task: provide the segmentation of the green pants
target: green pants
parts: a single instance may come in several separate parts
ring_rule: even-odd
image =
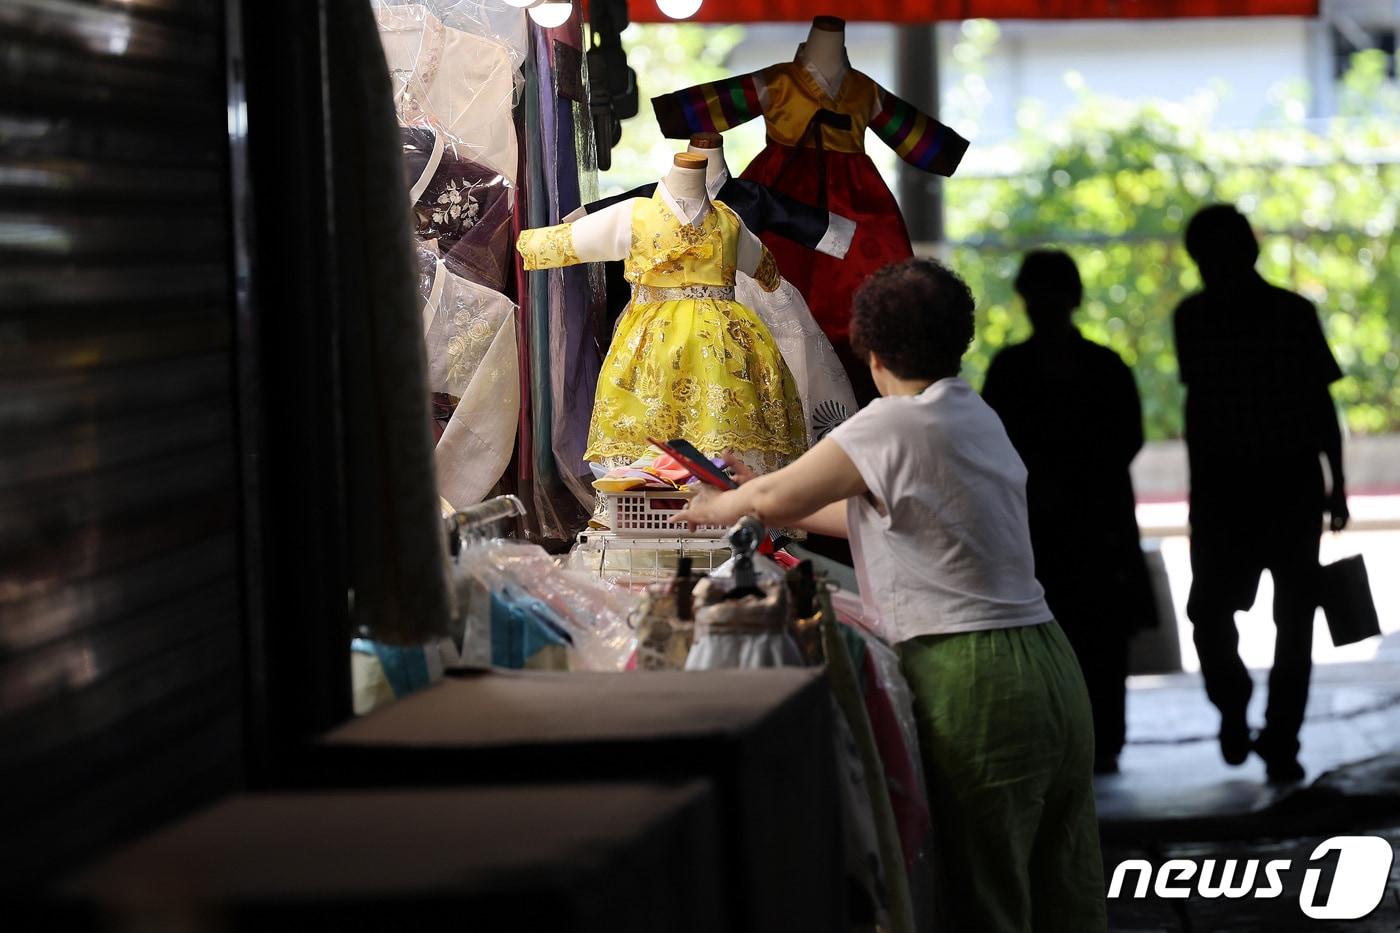
[[[1058,623],[918,638],[899,645],[903,669],[913,692],[935,835],[936,908],[942,930],[972,933],[1012,933],[1058,931],[1089,933],[1106,930],[1105,891],[1091,778],[1094,742],[1087,692],[1076,659]]]

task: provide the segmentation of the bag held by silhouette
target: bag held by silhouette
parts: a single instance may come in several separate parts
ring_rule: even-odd
[[[1338,647],[1355,643],[1380,633],[1378,618],[1363,557],[1354,555],[1323,566],[1321,572],[1319,604],[1325,615],[1333,643]]]

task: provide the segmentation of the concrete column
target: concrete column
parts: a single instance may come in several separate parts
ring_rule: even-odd
[[[939,70],[936,24],[928,23],[900,27],[897,36],[896,84],[893,92],[928,115],[938,118],[939,113]],[[904,218],[912,240],[916,242],[941,243],[944,235],[942,181],[941,177],[918,170],[901,161],[898,170],[898,193]]]

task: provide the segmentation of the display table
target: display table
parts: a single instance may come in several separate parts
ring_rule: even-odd
[[[840,819],[834,773],[830,692],[823,673],[805,668],[760,671],[650,672],[619,674],[496,672],[455,677],[328,733],[313,749],[304,779],[322,786],[372,786],[550,781],[710,779],[717,791],[724,884],[728,892],[726,928],[733,931],[835,931],[846,914]]]
[[[61,884],[47,919],[62,921],[50,928],[392,930],[468,929],[654,933],[662,929],[720,933],[722,898],[716,871],[714,795],[704,781],[671,786],[634,784],[237,795],[142,839]]]

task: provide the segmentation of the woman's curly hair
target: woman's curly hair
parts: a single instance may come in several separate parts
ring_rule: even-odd
[[[858,287],[853,300],[850,336],[852,348],[863,360],[873,353],[896,376],[903,379],[937,379],[957,375],[974,334],[974,300],[969,288],[958,275],[934,259],[912,258],[885,267],[872,274]]]

